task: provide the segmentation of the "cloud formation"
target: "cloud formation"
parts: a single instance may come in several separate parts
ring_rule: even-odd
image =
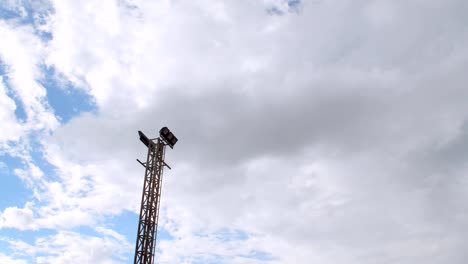
[[[145,155],[135,133],[140,129],[153,136],[163,126],[169,126],[181,140],[166,157],[174,169],[165,174],[160,227],[171,237],[160,241],[158,255],[162,263],[431,263],[463,263],[467,231],[468,182],[466,157],[468,108],[465,101],[468,91],[465,87],[468,52],[465,12],[468,6],[461,0],[395,2],[391,1],[224,1],[215,3],[201,0],[188,3],[176,1],[109,1],[77,3],[73,1],[50,1],[51,10],[40,28],[53,36],[48,40],[40,40],[30,27],[1,22],[0,32],[10,41],[0,44],[1,61],[10,67],[9,84],[24,104],[27,120],[24,124],[15,119],[15,103],[0,82],[0,101],[6,110],[0,117],[14,131],[43,131],[37,138],[43,158],[55,169],[53,176],[43,172],[25,154],[26,168],[16,173],[34,192],[34,203],[4,209],[0,219],[0,228],[36,229],[49,228],[57,231],[56,235],[37,240],[30,250],[58,247],[47,257],[36,257],[36,263],[84,263],[116,263],[120,259],[107,252],[97,252],[87,260],[65,255],[63,251],[85,252],[111,237],[119,241],[133,241],[133,237],[123,238],[109,229],[97,230],[100,236],[90,237],[68,230],[78,226],[93,226],[107,216],[118,216],[125,211],[138,212],[142,172],[133,158]],[[56,80],[74,84],[66,89],[80,89],[91,96],[97,112],[80,114],[66,123],[59,123],[46,101],[47,87],[40,85],[40,65],[54,68]],[[19,141],[12,134],[0,133],[1,142]],[[62,248],[69,237],[77,241],[72,248]],[[108,242],[108,251],[119,248],[119,243]],[[13,220],[27,215],[28,224]]]

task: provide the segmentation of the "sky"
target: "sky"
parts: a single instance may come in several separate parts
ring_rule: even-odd
[[[172,168],[164,173],[156,257],[156,263],[310,264],[378,264],[466,264],[468,228],[468,66],[468,2],[464,0],[234,0],[227,1],[129,0],[77,1],[67,0],[0,0],[0,264],[133,263],[144,170],[134,159],[146,157],[146,148],[138,139],[138,129],[155,138],[160,128],[167,125],[179,139],[173,150],[167,150],[166,161]]]

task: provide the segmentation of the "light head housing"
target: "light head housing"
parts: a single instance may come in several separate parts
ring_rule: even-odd
[[[138,131],[139,137],[141,142],[147,146],[148,148],[151,142],[147,136],[141,131]]]
[[[175,144],[176,144],[178,140],[176,136],[166,127],[162,127],[164,128],[161,128],[160,133],[161,138],[167,143],[169,147],[173,148]]]

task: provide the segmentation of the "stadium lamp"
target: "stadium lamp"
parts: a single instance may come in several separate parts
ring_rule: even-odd
[[[176,136],[166,127],[162,127],[164,128],[161,128],[160,133],[161,138],[167,143],[169,147],[173,148],[175,144],[176,144],[178,140]]]
[[[143,132],[139,131],[138,130],[139,137],[141,142],[144,144],[148,147],[149,147],[151,141],[148,138]]]

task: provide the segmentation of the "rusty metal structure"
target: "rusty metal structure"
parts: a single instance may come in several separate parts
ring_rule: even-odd
[[[171,169],[164,161],[166,146],[173,148],[175,144],[178,140],[167,127],[163,127],[160,131],[160,137],[153,139],[149,139],[143,132],[138,131],[141,142],[146,145],[148,149],[146,162],[137,161],[145,168],[145,175],[141,203],[138,229],[135,249],[134,264],[153,264],[155,260],[155,251],[161,192],[163,172],[164,167]]]

